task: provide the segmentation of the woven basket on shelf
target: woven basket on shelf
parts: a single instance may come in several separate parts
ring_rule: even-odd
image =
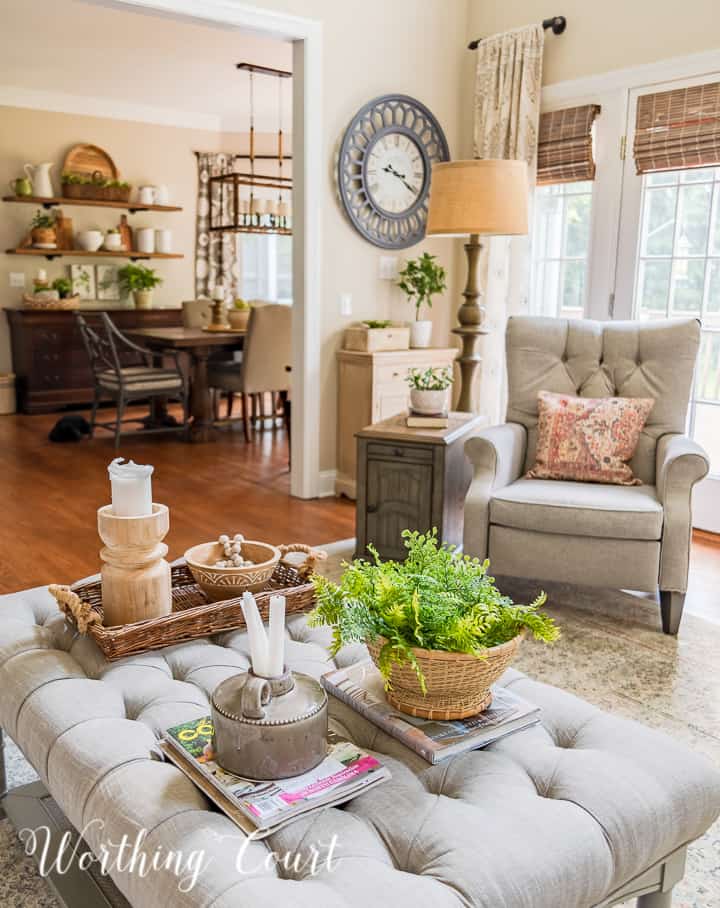
[[[399,710],[414,716],[438,720],[449,720],[467,718],[488,708],[492,700],[490,687],[504,672],[514,659],[522,637],[518,635],[508,642],[485,650],[483,658],[461,653],[416,648],[412,649],[425,679],[428,694],[423,694],[414,668],[408,663],[393,663],[390,676],[390,688],[387,693],[388,702]],[[367,645],[374,664],[379,665],[379,654],[386,641],[384,637],[378,637]]]
[[[26,293],[23,297],[24,308],[40,310],[77,310],[80,306],[80,300],[79,296],[75,296],[58,299],[38,299]]]

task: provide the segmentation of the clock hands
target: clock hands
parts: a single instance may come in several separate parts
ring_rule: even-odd
[[[404,174],[399,173],[392,165],[393,164],[388,163],[384,168],[383,166],[383,171],[391,174],[399,178],[404,185],[410,192],[414,194],[417,192],[417,188],[410,185],[407,181]]]

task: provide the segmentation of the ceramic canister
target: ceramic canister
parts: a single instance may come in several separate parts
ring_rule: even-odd
[[[165,228],[159,228],[155,230],[155,251],[159,253],[170,254],[172,250],[172,230]]]
[[[145,228],[139,228],[135,231],[137,251],[145,253],[153,253],[155,250],[155,232],[153,228],[143,227]]]
[[[264,780],[287,778],[307,772],[321,763],[327,753],[327,695],[318,681],[304,673],[286,671],[277,678],[261,678],[250,671],[225,679],[213,692],[211,706],[218,763],[224,768],[245,778]]]

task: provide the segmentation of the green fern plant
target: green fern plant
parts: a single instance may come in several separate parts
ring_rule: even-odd
[[[427,533],[405,530],[402,535],[408,555],[403,562],[382,561],[373,546],[367,546],[372,559],[359,559],[343,564],[345,570],[338,584],[318,575],[313,576],[317,605],[308,618],[312,626],[326,625],[332,628],[332,655],[349,643],[373,641],[382,636],[386,641],[380,653],[379,667],[387,683],[393,663],[408,663],[413,666],[424,693],[425,680],[413,653],[413,648],[463,653],[483,658],[487,649],[509,641],[525,629],[542,642],[553,643],[561,633],[551,618],[539,610],[547,598],[542,591],[530,605],[517,604],[498,590],[492,577],[488,575],[489,562],[457,553],[454,547],[438,541],[437,529]]]

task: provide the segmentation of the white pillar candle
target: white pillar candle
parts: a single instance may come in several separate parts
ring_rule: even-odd
[[[286,601],[284,596],[272,596],[269,602],[269,633],[268,637],[269,659],[269,670],[272,677],[278,677],[283,674],[284,664],[284,637]]]
[[[224,301],[225,297],[225,291],[223,283],[217,283],[214,287],[212,294],[213,300],[220,301]]]
[[[151,476],[155,467],[148,465],[138,465],[131,461],[123,464],[123,458],[115,458],[108,467],[111,484],[112,511],[115,516],[126,517],[137,517],[152,515],[152,499]]]
[[[245,620],[248,634],[252,667],[253,674],[266,678],[271,676],[268,667],[268,643],[264,625],[260,616],[256,602],[252,594],[246,591],[242,598],[241,607]]]

